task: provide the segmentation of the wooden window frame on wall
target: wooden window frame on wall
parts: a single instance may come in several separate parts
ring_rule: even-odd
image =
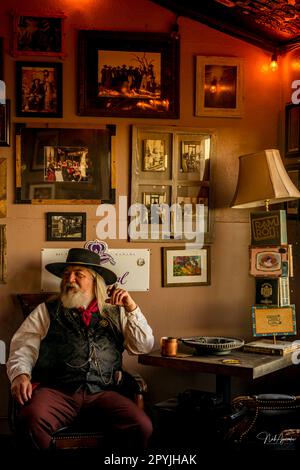
[[[171,212],[170,229],[170,236],[163,234],[164,207],[158,205],[163,203],[171,206],[175,204],[191,204],[193,208],[192,217],[194,222],[194,210],[195,204],[204,204],[206,229],[204,231],[203,243],[208,244],[212,242],[213,222],[212,214],[213,188],[212,184],[214,159],[216,143],[216,136],[214,131],[206,129],[165,126],[132,126],[132,165],[131,188],[131,206],[137,203],[146,205],[147,211],[147,220],[143,227],[144,232],[140,237],[136,238],[133,231],[129,231],[129,240],[140,242],[169,242],[173,243],[188,242],[192,243],[196,241],[185,234],[177,236],[175,218]],[[155,168],[151,167],[153,158],[154,148],[157,144],[156,152],[161,156]],[[153,221],[151,208],[158,203],[157,213],[159,222]],[[130,228],[135,227],[135,215],[130,215]],[[149,146],[153,146],[153,154],[145,161],[149,154]],[[190,168],[184,168],[185,161],[190,161]],[[192,159],[192,152],[196,152],[197,157]],[[207,150],[207,144],[209,140],[209,150]]]

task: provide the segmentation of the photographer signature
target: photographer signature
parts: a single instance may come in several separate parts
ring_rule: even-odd
[[[256,437],[257,439],[262,440],[264,444],[278,445],[282,445],[293,442],[297,439],[296,438],[290,437],[284,437],[281,433],[272,435],[272,434],[265,431],[261,431],[263,432],[258,433]]]

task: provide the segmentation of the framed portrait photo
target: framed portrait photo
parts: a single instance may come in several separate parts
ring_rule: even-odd
[[[16,115],[27,117],[62,117],[62,64],[58,63],[34,62],[16,62]]]
[[[5,104],[0,103],[0,146],[2,147],[6,146],[4,147],[10,146],[10,100],[6,99],[8,100],[5,100]]]
[[[197,116],[228,117],[241,117],[243,113],[243,59],[230,57],[200,56],[196,56],[196,91],[195,114]]]
[[[79,30],[78,63],[79,89],[78,106],[78,114],[85,116],[102,116],[156,118],[179,118],[179,39],[172,38],[169,34],[155,33],[119,32],[87,30]]]
[[[41,124],[34,127],[24,124],[16,124],[16,203],[63,204],[99,204],[103,202],[113,203],[115,199],[115,178],[113,144],[115,133],[115,126],[100,126],[96,128],[72,128],[58,127],[57,123],[53,128]]]
[[[6,284],[7,280],[7,244],[6,225],[1,224],[0,227],[0,284]]]
[[[163,287],[181,287],[197,285],[210,285],[210,247],[204,247],[201,249],[186,249],[183,247],[162,247],[163,263]]]
[[[287,173],[290,178],[290,179],[297,189],[299,190],[300,186],[300,167],[299,163],[294,163],[296,164],[290,164],[286,165],[286,169]],[[287,219],[299,219],[300,217],[299,206],[299,199],[295,199],[287,202],[284,204],[285,206],[286,213]]]
[[[12,55],[15,56],[54,56],[64,58],[65,54],[65,38],[64,23],[66,16],[62,13],[56,13],[43,16],[33,13],[18,13],[13,15],[13,42]]]
[[[145,139],[143,142],[143,171],[160,172],[164,172],[167,168],[168,154],[167,156],[165,145],[165,141],[160,139]]]
[[[47,226],[47,241],[82,241],[86,240],[86,213],[78,212],[49,212],[46,214]]]
[[[7,215],[7,160],[4,158],[0,158],[0,218],[5,218]]]
[[[299,157],[300,153],[300,106],[292,103],[288,103],[285,107],[285,157],[290,158]]]

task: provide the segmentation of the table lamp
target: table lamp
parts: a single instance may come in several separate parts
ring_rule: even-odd
[[[292,276],[292,246],[287,243],[286,216],[285,210],[269,211],[269,204],[275,204],[289,201],[300,198],[300,193],[289,177],[283,164],[279,150],[275,149],[268,149],[252,154],[243,155],[239,157],[239,172],[236,190],[230,207],[240,209],[264,206],[264,211],[250,212],[251,230],[250,263],[250,274],[256,278],[256,305],[252,307],[252,318],[253,336],[273,336],[275,342],[276,335],[296,334],[295,317],[295,305],[290,305],[289,286],[289,276]]]
[[[239,209],[264,206],[267,212],[270,204],[285,202],[295,199],[300,198],[300,193],[291,180],[288,175],[282,161],[279,150],[275,149],[268,149],[252,154],[243,155],[239,157],[239,172],[236,190],[232,201],[230,207]]]

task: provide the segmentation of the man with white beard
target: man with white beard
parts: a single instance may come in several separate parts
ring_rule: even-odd
[[[21,436],[30,437],[30,443],[39,449],[49,449],[52,433],[65,426],[69,426],[79,414],[103,424],[115,448],[141,450],[146,447],[152,432],[152,425],[148,416],[131,401],[118,392],[118,387],[122,380],[122,353],[125,348],[130,354],[148,353],[153,347],[153,336],[152,331],[141,311],[127,291],[113,286],[117,279],[114,273],[101,265],[100,255],[83,248],[71,248],[65,263],[53,263],[46,265],[46,269],[53,274],[62,278],[60,296],[40,305],[28,316],[12,338],[7,366],[8,376],[11,382],[11,393],[20,406],[18,418],[18,429]]]

